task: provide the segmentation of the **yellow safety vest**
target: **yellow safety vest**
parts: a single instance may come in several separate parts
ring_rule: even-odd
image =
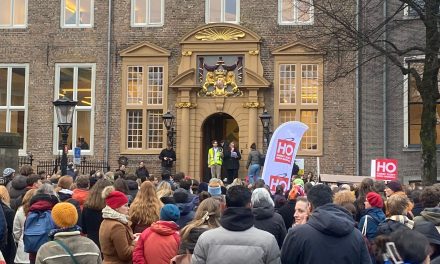
[[[221,152],[223,150],[219,150],[222,149],[219,147],[216,153],[214,151],[214,149],[212,148],[209,149],[208,154],[208,166],[217,165],[222,165],[222,161]],[[214,153],[216,154],[215,156]]]

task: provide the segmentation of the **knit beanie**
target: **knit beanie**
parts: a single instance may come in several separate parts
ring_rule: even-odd
[[[62,203],[57,203],[52,209],[51,213],[53,221],[57,227],[62,228],[66,228],[75,226],[78,220],[78,214],[77,210],[73,204],[66,202],[60,202]]]
[[[391,181],[386,184],[386,186],[394,192],[402,191],[403,190],[400,182],[398,181]]]
[[[213,196],[220,196],[222,193],[221,186],[217,183],[213,182],[208,185],[208,192]]]
[[[175,221],[179,220],[180,216],[180,211],[178,207],[176,205],[172,204],[167,204],[163,206],[160,212],[160,220],[165,221]]]
[[[378,194],[374,192],[369,192],[366,197],[366,198],[368,202],[372,207],[383,208],[383,202],[382,197]]]
[[[112,208],[112,209],[116,209],[128,203],[128,199],[126,195],[124,193],[117,191],[115,191],[113,186],[107,186],[103,191],[103,196],[105,199],[106,205]]]

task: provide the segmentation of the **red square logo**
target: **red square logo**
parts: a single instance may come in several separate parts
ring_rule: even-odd
[[[275,193],[277,185],[283,185],[285,191],[286,190],[287,190],[288,185],[289,181],[289,179],[290,178],[277,175],[271,175],[269,185],[271,193]]]
[[[279,139],[277,143],[277,146],[275,158],[275,162],[285,163],[287,164],[291,164],[292,162],[294,152],[296,143],[293,141],[291,141],[283,139]]]

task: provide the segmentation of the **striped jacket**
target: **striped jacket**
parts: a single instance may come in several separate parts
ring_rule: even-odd
[[[101,255],[100,251],[98,247],[93,241],[88,238],[81,236],[79,231],[75,231],[71,232],[60,232],[55,235],[54,239],[62,241],[70,250],[73,254],[77,261],[82,264],[98,264],[102,263]],[[45,264],[68,263],[73,263],[69,254],[57,243],[53,241],[49,241],[39,248],[36,259],[36,264]]]

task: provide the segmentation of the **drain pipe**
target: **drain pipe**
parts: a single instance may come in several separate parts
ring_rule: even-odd
[[[361,113],[360,109],[361,99],[361,69],[362,53],[361,44],[359,40],[357,41],[358,46],[356,58],[355,84],[355,93],[356,101],[355,105],[356,117],[355,124],[356,136],[356,175],[361,175],[361,145],[360,147],[361,141]],[[361,14],[360,16],[361,8],[361,0],[356,0],[356,30],[358,33],[361,29]]]
[[[108,167],[109,157],[109,132],[110,126],[109,122],[110,116],[109,110],[110,102],[110,87],[111,65],[111,50],[112,28],[112,0],[108,0],[108,21],[107,44],[107,59],[106,82],[106,104],[105,109],[106,113],[105,118],[105,140],[104,155],[104,159]]]
[[[383,88],[382,86],[383,92],[383,157],[386,158],[388,154],[387,149],[388,149],[387,144],[388,127],[387,124],[388,119],[387,116],[387,94],[388,72],[388,60],[387,56],[384,56],[383,69]],[[384,26],[384,35],[383,37],[385,41],[384,40],[383,48],[386,52],[387,46],[386,42],[388,39],[388,30],[387,23],[385,23]],[[383,2],[383,12],[384,22],[387,18],[388,14],[388,5],[386,0],[384,1]]]

